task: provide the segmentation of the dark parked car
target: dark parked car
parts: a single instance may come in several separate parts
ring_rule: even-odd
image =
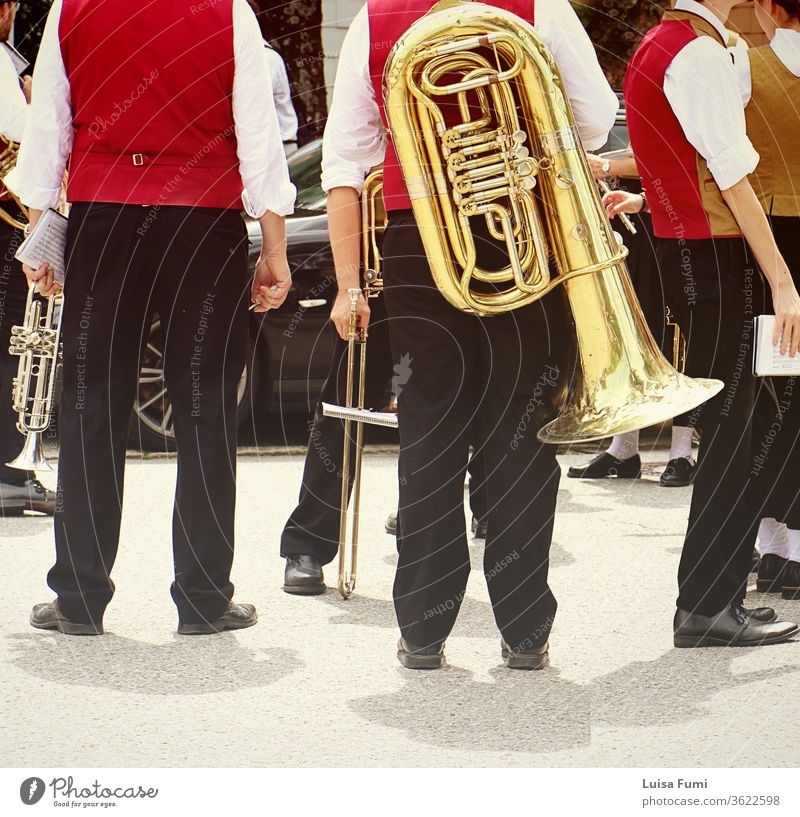
[[[242,422],[257,407],[259,411],[310,412],[313,408],[330,364],[332,337],[328,322],[331,300],[336,291],[332,255],[328,239],[325,195],[320,186],[321,162],[321,141],[317,140],[303,147],[289,158],[290,175],[298,190],[295,212],[287,221],[288,257],[293,274],[292,288],[282,308],[259,315],[251,314],[247,363],[239,382],[239,417]],[[171,449],[175,443],[171,407],[164,380],[162,360],[163,341],[159,319],[155,317],[143,354],[138,393],[134,409],[136,421],[132,428],[131,446],[149,451]],[[249,262],[252,271],[259,253],[261,237],[259,223],[248,220],[250,241]]]
[[[298,191],[295,213],[287,220],[288,256],[293,275],[293,286],[281,309],[251,316],[248,360],[239,384],[239,421],[244,421],[253,410],[311,413],[329,367],[333,336],[328,325],[330,306],[336,290],[332,253],[329,245],[325,195],[321,187],[321,139],[306,145],[289,158],[290,175]],[[146,450],[170,449],[174,442],[171,410],[163,375],[160,322],[156,318],[144,352],[131,441],[132,446]],[[604,151],[627,148],[628,136],[624,113],[622,109]],[[253,269],[261,247],[258,223],[250,221],[247,226],[250,237],[250,265]]]

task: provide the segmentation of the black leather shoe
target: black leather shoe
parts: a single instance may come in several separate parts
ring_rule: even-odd
[[[386,520],[385,525],[385,529],[386,533],[391,535],[396,536],[397,532],[397,527],[398,513],[394,512],[389,514]]]
[[[26,510],[35,511],[52,516],[55,511],[55,492],[49,490],[34,478],[26,480],[20,484],[13,484],[5,482],[0,482],[0,515],[6,516],[21,515]]]
[[[501,655],[508,669],[534,670],[539,670],[545,668],[549,663],[549,641],[536,648],[513,652],[505,640],[501,638]]]
[[[800,562],[791,561],[787,561],[783,572],[782,587],[782,599],[795,600],[800,599]]]
[[[777,615],[774,609],[770,607],[766,607],[750,608],[742,607],[746,615],[759,621],[766,622],[772,622],[777,620]]]
[[[473,515],[471,524],[471,528],[474,538],[479,539],[486,539],[487,535],[487,520],[479,520]]]
[[[30,617],[30,623],[34,628],[49,630],[59,630],[62,634],[82,636],[94,636],[104,634],[102,623],[96,624],[78,623],[69,620],[60,612],[57,601],[38,604],[33,607]]]
[[[440,669],[444,664],[444,642],[435,643],[426,647],[418,647],[411,644],[401,637],[398,642],[397,657],[402,666],[409,669],[427,670]]]
[[[692,484],[697,467],[696,463],[692,463],[688,458],[684,457],[670,459],[660,478],[660,485],[663,487],[685,487]]]
[[[321,594],[325,591],[325,587],[322,566],[319,560],[313,556],[302,554],[287,556],[283,589],[286,593],[300,595],[316,595]]]
[[[638,454],[624,460],[617,459],[607,452],[599,454],[585,466],[579,467],[570,467],[567,474],[569,478],[592,479],[612,478],[627,479],[635,479],[641,477],[641,461]]]
[[[230,602],[226,612],[214,621],[197,623],[179,623],[177,630],[178,634],[185,635],[203,635],[219,633],[228,630],[235,630],[249,628],[257,623],[258,617],[256,608],[250,604],[239,604]]]
[[[780,592],[782,588],[784,571],[787,563],[786,559],[775,554],[766,554],[761,557],[756,584],[757,590],[763,593]]]
[[[674,620],[674,646],[683,648],[721,646],[757,646],[783,642],[797,634],[800,629],[795,623],[781,620],[765,622],[748,615],[740,605],[732,604],[714,616],[704,616],[677,609]]]

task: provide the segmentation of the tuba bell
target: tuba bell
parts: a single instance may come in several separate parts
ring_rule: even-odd
[[[575,325],[580,363],[561,414],[538,432],[545,443],[578,443],[655,425],[700,405],[723,388],[721,381],[688,378],[676,371],[662,355],[645,322],[624,262],[627,252],[610,225],[578,135],[568,97],[552,57],[530,25],[509,11],[477,2],[442,0],[409,28],[390,53],[383,78],[385,106],[393,142],[400,163],[435,284],[453,306],[476,315],[491,316],[529,305],[562,284],[565,288]],[[498,269],[479,268],[470,219],[485,218],[490,235],[508,248],[508,266]]]

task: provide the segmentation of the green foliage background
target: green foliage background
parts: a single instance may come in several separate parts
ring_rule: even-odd
[[[16,48],[33,64],[38,50],[44,25],[52,0],[22,0],[22,5],[17,13],[14,36]]]

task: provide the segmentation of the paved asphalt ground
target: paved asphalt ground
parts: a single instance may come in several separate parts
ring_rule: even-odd
[[[754,757],[770,766],[800,766],[795,707],[800,695],[800,642],[751,650],[674,650],[670,642],[675,576],[691,489],[661,489],[655,480],[666,457],[659,451],[649,455],[646,478],[636,482],[585,482],[562,479],[550,577],[561,606],[551,640],[552,667],[539,673],[510,672],[500,664],[499,643],[481,571],[481,544],[472,543],[473,573],[455,630],[447,644],[448,669],[428,674],[401,669],[395,660],[396,631],[390,592],[395,561],[394,541],[382,531],[384,518],[396,503],[395,460],[391,453],[370,453],[366,458],[360,578],[356,596],[345,603],[333,589],[316,598],[291,597],[280,591],[283,563],[278,557],[278,536],[299,488],[302,456],[241,456],[235,578],[238,600],[257,603],[261,617],[258,626],[240,633],[193,639],[175,635],[176,615],[167,591],[171,580],[170,516],[175,467],[169,460],[129,459],[121,547],[114,575],[118,591],[105,619],[109,634],[102,638],[71,638],[30,629],[26,622],[31,604],[51,598],[43,580],[52,558],[51,522],[43,518],[0,520],[0,551],[6,591],[0,597],[0,756],[3,766],[67,767],[366,766],[747,766]],[[800,616],[800,603],[774,601],[782,614]],[[562,467],[586,460],[586,454],[562,456]]]

